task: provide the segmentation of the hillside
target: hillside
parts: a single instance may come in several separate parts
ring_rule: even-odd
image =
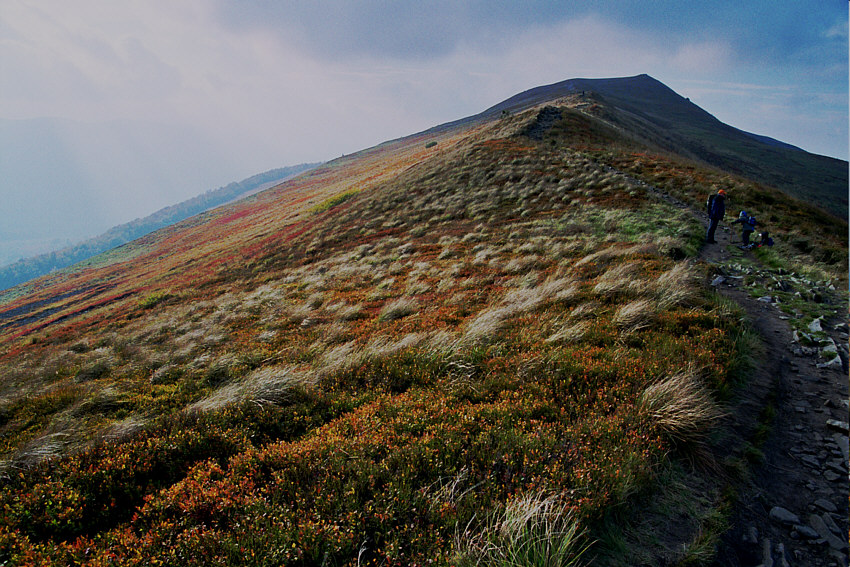
[[[652,139],[662,127],[629,130],[630,123],[608,93],[581,90],[522,98],[494,111],[340,158],[251,197],[184,220],[75,267],[32,282],[0,307],[0,453],[5,481],[0,489],[0,561],[23,564],[308,565],[498,565],[546,556],[557,565],[707,564],[713,558],[736,498],[724,480],[746,474],[750,454],[723,441],[724,411],[746,385],[760,338],[742,324],[744,312],[708,285],[721,269],[755,293],[776,295],[788,321],[805,329],[817,315],[833,321],[847,313],[847,222],[763,183],[670,151]],[[718,188],[759,214],[777,246],[746,254],[729,245],[733,260],[720,267],[699,260],[704,228],[700,215],[707,195]],[[676,123],[668,136],[692,126]]]
[[[0,290],[4,290],[56,270],[62,269],[129,242],[156,230],[175,223],[207,210],[238,199],[272,185],[278,184],[288,178],[314,167],[319,164],[303,164],[295,166],[274,169],[205,193],[177,204],[166,207],[147,216],[115,227],[98,236],[54,252],[23,259],[6,266],[0,267]]]
[[[647,74],[633,77],[614,79],[572,79],[551,85],[538,87],[517,95],[485,111],[482,116],[491,117],[505,111],[521,110],[550,100],[579,93],[596,93],[605,111],[596,115],[635,139],[661,149],[697,160],[731,173],[741,175],[780,189],[792,196],[819,205],[842,220],[848,218],[848,165],[846,161],[812,154],[770,138],[742,131],[725,124]]]

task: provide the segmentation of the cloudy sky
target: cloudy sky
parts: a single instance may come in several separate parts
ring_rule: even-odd
[[[426,2],[387,1],[159,0],[2,0],[0,32],[0,242],[13,243],[81,238],[207,190],[271,168],[332,158],[478,112],[528,88],[576,77],[614,77],[648,73],[730,125],[841,159],[848,158],[848,5],[846,0],[743,0],[688,3],[660,0],[561,1],[433,0]]]

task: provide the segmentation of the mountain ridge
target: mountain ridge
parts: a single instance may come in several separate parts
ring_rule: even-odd
[[[558,564],[659,565],[703,561],[714,553],[735,502],[727,481],[748,476],[759,441],[731,443],[719,431],[723,406],[745,382],[758,339],[742,325],[742,312],[712,289],[719,271],[762,300],[751,302],[759,311],[781,309],[788,324],[815,340],[809,325],[838,319],[847,310],[847,223],[777,189],[661,148],[664,139],[648,115],[621,111],[601,94],[578,93],[519,110],[419,133],[336,159],[267,190],[179,222],[76,266],[12,289],[0,314],[0,563],[229,565],[413,565],[468,566],[495,563],[512,553],[545,554],[556,548]],[[712,254],[721,264],[704,260],[704,197],[719,188],[760,217],[776,245],[747,251],[736,246],[737,230],[724,231]],[[763,425],[761,408],[742,404]],[[826,561],[828,550],[814,546],[807,550]]]
[[[810,153],[790,144],[761,135],[747,132],[726,124],[646,73],[630,77],[603,79],[572,79],[533,88],[513,96],[466,120],[479,120],[493,117],[505,112],[515,112],[569,95],[598,93],[613,106],[615,124],[622,125],[628,130],[639,131],[636,122],[649,125],[649,132],[641,138],[665,150],[761,181],[823,208],[840,218],[848,218],[848,202],[846,188],[848,184],[847,161]]]

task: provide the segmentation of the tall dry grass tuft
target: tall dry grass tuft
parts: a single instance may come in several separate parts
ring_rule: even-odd
[[[346,304],[340,306],[336,311],[335,316],[338,321],[348,322],[367,317],[368,316],[361,304],[350,305]]]
[[[456,545],[461,554],[460,564],[502,567],[537,566],[544,567],[569,567],[577,565],[589,546],[584,540],[584,532],[572,516],[569,507],[555,495],[546,496],[543,491],[525,495],[510,502],[501,515],[493,518],[480,534],[472,535],[467,531],[458,535]]]
[[[467,325],[464,336],[464,341],[485,342],[495,337],[506,325],[508,319],[517,313],[517,310],[512,306],[484,309]]]
[[[655,307],[651,301],[644,299],[640,299],[631,302],[621,307],[615,312],[613,321],[623,335],[627,335],[650,326],[655,316]]]
[[[654,287],[655,294],[659,308],[663,310],[678,306],[686,306],[691,304],[697,296],[697,289],[699,278],[691,264],[682,262],[676,265],[669,270],[661,274],[656,281]]]
[[[628,262],[613,267],[600,276],[597,283],[594,287],[594,292],[605,297],[612,297],[620,295],[637,296],[643,294],[648,288],[647,282],[633,276],[642,268],[638,262]]]
[[[597,316],[597,312],[601,306],[595,302],[587,302],[579,305],[572,310],[569,314],[569,319],[578,319],[593,318]]]
[[[467,326],[464,339],[475,341],[484,341],[494,338],[507,324],[508,320],[521,314],[533,311],[554,302],[560,302],[565,303],[573,301],[580,294],[580,289],[572,278],[551,278],[536,287],[522,287],[508,291],[499,304],[481,311]]]
[[[606,262],[618,257],[631,256],[648,253],[652,253],[655,249],[654,245],[650,243],[638,244],[632,246],[624,247],[609,246],[609,247],[597,250],[585,256],[576,262],[574,266],[579,267],[588,264]],[[598,246],[591,242],[588,246]]]
[[[406,298],[399,298],[392,301],[387,302],[381,310],[378,319],[380,321],[388,321],[400,319],[408,316],[417,312],[419,308],[418,303],[414,300]]]
[[[281,404],[287,400],[295,388],[306,387],[313,383],[313,377],[309,372],[285,365],[277,365],[258,368],[242,378],[226,384],[213,392],[207,397],[189,406],[189,411],[196,411],[207,412],[217,410],[228,405],[249,401],[260,404]]]
[[[680,445],[690,445],[704,442],[707,433],[723,415],[694,370],[686,370],[648,387],[638,399],[638,409],[652,421],[653,426],[674,443]]]
[[[580,342],[586,334],[590,324],[584,321],[579,321],[579,322],[569,325],[564,326],[546,339],[546,343],[566,344]]]

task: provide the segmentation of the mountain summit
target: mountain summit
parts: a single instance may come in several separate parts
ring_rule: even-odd
[[[792,373],[798,382],[846,384],[844,345],[827,334],[847,315],[847,222],[809,202],[813,195],[775,187],[749,167],[758,164],[776,179],[789,173],[777,156],[818,165],[817,156],[762,141],[725,126],[647,76],[626,79],[576,80],[526,92],[479,115],[339,158],[240,201],[201,213],[74,266],[1,293],[0,307],[0,564],[162,565],[498,565],[517,560],[527,564],[668,565],[710,561],[729,520],[736,480],[753,478],[776,396],[771,387],[746,390],[761,337],[746,327],[736,297],[757,294],[752,313],[770,313],[810,363]],[[738,230],[718,230],[722,244],[704,245],[706,197],[723,188],[730,205],[756,214],[776,245],[745,251],[737,246]],[[832,521],[846,534],[847,514],[837,496]],[[834,559],[824,545],[803,549],[823,565]],[[838,402],[816,415],[840,418]],[[761,370],[769,383],[779,355]],[[725,297],[716,291],[723,281],[738,295]]]
[[[600,79],[571,79],[550,85],[536,87],[508,99],[483,112],[480,117],[492,117],[504,111],[514,112],[563,97],[594,93],[604,102],[609,113],[605,118],[611,124],[639,140],[665,150],[774,186],[793,196],[821,205],[840,218],[848,218],[847,188],[848,184],[847,162],[805,152],[794,146],[763,136],[742,131],[724,123],[649,75],[642,74],[633,77]]]

